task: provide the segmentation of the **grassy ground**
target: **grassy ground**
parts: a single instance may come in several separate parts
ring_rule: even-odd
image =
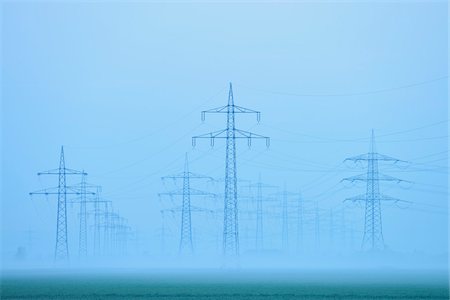
[[[326,299],[449,299],[448,281],[446,274],[416,273],[399,272],[380,274],[368,274],[361,272],[332,273],[322,272],[299,273],[291,272],[235,272],[231,273],[209,272],[183,272],[171,273],[167,272],[137,273],[128,271],[119,273],[116,269],[115,273],[59,272],[26,273],[22,272],[4,273],[2,277],[2,285],[1,298],[6,299],[303,299],[307,300]]]

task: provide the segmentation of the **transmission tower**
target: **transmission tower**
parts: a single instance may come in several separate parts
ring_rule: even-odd
[[[162,177],[162,180],[171,179],[175,180],[178,179],[183,179],[183,186],[182,190],[173,191],[168,193],[161,193],[158,195],[167,195],[171,196],[176,195],[182,195],[181,218],[181,230],[179,246],[179,254],[193,254],[194,250],[192,238],[191,213],[192,211],[191,200],[191,196],[215,196],[214,194],[194,189],[190,187],[190,181],[193,179],[204,179],[213,180],[212,177],[195,174],[189,171],[188,156],[186,152],[185,157],[184,171],[180,174]]]
[[[79,188],[79,200],[71,201],[71,203],[79,203],[80,207],[79,216],[79,257],[83,259],[87,257],[88,251],[88,214],[87,205],[93,203],[94,205],[97,204],[96,199],[88,199],[87,196],[89,195],[93,196],[98,194],[101,187],[94,185],[86,183],[86,175],[82,175],[82,179],[80,184],[75,188]],[[95,231],[94,233],[94,239],[95,237]]]
[[[68,187],[66,184],[66,175],[87,175],[87,173],[66,168],[65,165],[64,150],[63,146],[61,147],[59,168],[43,172],[40,172],[36,175],[58,175],[58,186],[54,188],[49,188],[29,193],[32,195],[57,195],[57,218],[56,235],[55,256],[54,254],[55,261],[61,261],[68,260],[69,256],[67,232],[67,195],[79,195],[80,191],[72,187]]]
[[[218,138],[226,140],[225,175],[224,210],[223,250],[224,256],[228,256],[239,257],[239,231],[238,227],[237,178],[236,153],[236,139],[247,139],[249,147],[253,139],[265,139],[268,147],[270,138],[235,128],[235,115],[240,113],[247,114],[249,113],[256,114],[258,123],[260,118],[260,112],[234,105],[234,99],[233,95],[232,84],[229,84],[228,104],[224,106],[208,110],[202,112],[202,120],[205,120],[205,113],[226,113],[227,117],[227,127],[221,130],[198,136],[193,137],[193,147],[197,138],[205,138],[210,139],[212,147],[214,142]]]
[[[100,219],[101,215],[100,202],[100,197],[101,189],[102,188],[98,187],[94,201],[94,232],[93,239],[94,243],[93,252],[94,256],[98,256],[100,253],[100,242],[101,228]]]
[[[83,258],[87,257],[87,210],[86,187],[86,180],[85,175],[82,175],[81,190],[80,209],[79,216],[80,220],[79,239],[79,257],[83,257]]]
[[[289,213],[290,209],[289,200],[290,197],[297,197],[301,196],[300,193],[296,193],[287,191],[286,186],[284,182],[284,186],[282,191],[272,195],[274,195],[280,197],[281,197],[281,220],[282,224],[281,231],[281,235],[282,241],[281,239],[282,249],[286,253],[289,249],[289,219],[290,221]]]
[[[258,252],[264,249],[264,245],[263,216],[264,212],[263,207],[263,202],[269,198],[263,197],[263,189],[275,189],[279,187],[267,184],[266,184],[261,181],[261,174],[259,174],[257,183],[242,187],[256,188],[256,231],[255,248],[257,252]]]
[[[352,182],[362,181],[367,183],[366,188],[366,193],[364,194],[346,199],[346,200],[355,202],[360,201],[365,201],[365,220],[363,240],[361,248],[364,250],[370,250],[372,251],[384,249],[384,243],[382,229],[381,201],[406,202],[380,193],[379,181],[403,182],[403,180],[386,175],[380,174],[378,171],[378,162],[381,161],[396,163],[405,161],[377,153],[375,148],[374,131],[372,130],[371,136],[370,149],[368,153],[346,159],[345,161],[362,162],[367,162],[367,174],[363,174],[343,179],[344,180]]]
[[[321,239],[320,224],[320,214],[319,210],[318,203],[319,202],[315,201],[314,206],[314,218],[315,236],[315,250],[318,251],[320,250]]]

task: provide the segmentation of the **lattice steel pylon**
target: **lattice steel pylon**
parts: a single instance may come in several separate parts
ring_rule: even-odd
[[[93,196],[99,193],[100,187],[95,185],[89,184],[86,181],[86,175],[82,174],[82,178],[81,182],[77,187],[79,190],[79,200],[73,201],[72,199],[71,203],[76,202],[80,204],[79,219],[79,259],[85,259],[88,254],[88,212],[87,207],[90,202],[96,204],[96,200],[87,199],[87,195]],[[95,189],[95,192],[91,191]]]
[[[264,241],[263,218],[264,214],[263,207],[263,202],[269,198],[263,196],[263,189],[270,189],[268,188],[274,189],[278,188],[277,186],[266,184],[261,181],[261,174],[258,175],[258,182],[243,187],[256,188],[256,228],[255,245],[255,249],[258,253],[264,249]]]
[[[185,157],[184,171],[182,173],[169,176],[162,177],[163,180],[168,179],[183,179],[183,186],[182,190],[174,191],[166,193],[161,193],[158,195],[170,195],[168,196],[178,195],[182,195],[181,218],[181,227],[179,247],[179,254],[194,254],[194,249],[192,235],[191,211],[203,211],[202,209],[191,206],[191,196],[215,196],[215,194],[206,192],[191,188],[190,183],[191,179],[207,179],[212,181],[213,177],[196,174],[189,171],[188,156],[186,152]]]
[[[382,218],[381,201],[406,202],[380,193],[379,181],[393,181],[398,183],[404,181],[404,180],[381,174],[378,171],[378,161],[386,161],[396,163],[404,161],[388,156],[377,153],[375,147],[374,131],[372,130],[371,136],[370,149],[368,153],[346,159],[345,161],[349,161],[358,162],[367,161],[367,173],[343,179],[350,182],[361,181],[366,182],[366,193],[355,197],[347,198],[346,200],[355,202],[358,201],[365,201],[365,217],[364,232],[361,249],[373,251],[382,250],[385,248],[382,226]]]
[[[286,183],[284,183],[283,190],[272,195],[276,196],[281,197],[281,248],[286,254],[289,250],[290,246],[289,239],[290,241],[289,235],[289,231],[290,231],[289,227],[290,219],[289,213],[291,210],[289,198],[294,197],[299,197],[302,195],[299,193],[291,192],[286,189]]]
[[[261,135],[238,129],[235,126],[235,114],[242,113],[252,113],[257,115],[258,122],[260,118],[260,112],[235,105],[233,96],[232,83],[229,84],[228,104],[220,107],[204,111],[202,111],[202,120],[204,120],[206,113],[226,113],[227,117],[227,127],[221,130],[198,136],[192,137],[193,147],[197,138],[205,138],[210,139],[212,147],[216,138],[226,139],[225,175],[224,210],[223,248],[223,252],[224,256],[228,256],[239,257],[239,240],[238,217],[238,205],[236,153],[236,139],[240,139],[244,138],[248,140],[248,145],[251,146],[251,142],[254,138],[266,140],[266,145],[269,146],[269,138]]]
[[[30,195],[57,195],[58,200],[57,205],[57,222],[56,235],[55,256],[54,254],[55,261],[63,261],[69,259],[69,253],[67,233],[67,195],[72,194],[79,195],[80,191],[72,187],[68,187],[66,184],[66,175],[87,175],[87,173],[66,168],[65,165],[64,149],[61,145],[60,159],[59,168],[43,172],[39,172],[37,176],[44,175],[58,175],[58,185],[56,188],[52,188],[31,192]]]
[[[79,225],[80,226],[79,231],[79,258],[83,258],[87,257],[87,210],[86,187],[86,180],[85,175],[82,175],[82,179],[80,187],[80,191],[81,195],[80,200]]]

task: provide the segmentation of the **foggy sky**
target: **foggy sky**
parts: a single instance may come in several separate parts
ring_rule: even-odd
[[[2,258],[5,265],[12,263],[18,247],[28,245],[27,231],[32,231],[32,255],[51,259],[54,249],[56,210],[56,198],[29,197],[28,192],[57,185],[57,177],[37,178],[37,172],[58,167],[60,146],[65,145],[67,167],[88,172],[88,182],[102,186],[102,196],[113,201],[114,206],[140,236],[139,254],[160,254],[161,209],[180,205],[180,198],[160,199],[157,194],[173,188],[171,181],[164,186],[159,177],[182,171],[185,151],[189,154],[191,171],[218,178],[224,177],[224,143],[219,139],[212,150],[208,141],[198,141],[194,149],[190,143],[193,136],[225,128],[225,115],[210,115],[201,123],[200,111],[226,104],[228,83],[232,81],[236,105],[261,111],[261,123],[252,115],[238,115],[236,122],[239,128],[272,137],[268,150],[263,141],[255,141],[249,150],[246,141],[239,141],[237,156],[239,178],[256,182],[260,173],[264,182],[282,187],[284,183],[291,192],[301,191],[305,201],[317,201],[322,210],[346,208],[346,216],[355,226],[355,250],[359,247],[362,238],[364,207],[342,202],[346,198],[364,193],[365,185],[347,186],[340,179],[364,172],[364,168],[354,169],[342,163],[345,158],[368,152],[371,128],[375,131],[378,152],[411,162],[406,169],[380,165],[380,172],[414,182],[403,188],[393,184],[381,185],[381,192],[414,203],[403,207],[383,204],[383,227],[385,242],[389,249],[403,253],[446,254],[448,241],[447,222],[447,5],[445,1],[409,2],[381,2],[306,2],[277,4],[161,3],[20,3],[6,2],[2,4]],[[193,214],[194,238],[198,251],[221,252],[222,218]],[[71,255],[76,256],[78,243],[77,204],[69,205],[69,244]],[[276,219],[265,223],[267,249],[280,248],[280,227]],[[177,215],[166,222],[172,236],[167,237],[168,252],[177,253],[179,232]],[[252,223],[241,223],[241,245],[244,252],[252,247]],[[192,200],[192,204],[213,209],[223,209],[223,198]],[[223,193],[223,183],[212,186],[199,182],[195,187]],[[329,234],[324,216],[323,240]],[[292,245],[295,241],[295,228],[292,220]],[[252,206],[241,199],[240,207]],[[69,183],[76,184],[80,178],[71,178]],[[245,226],[249,227],[249,237],[245,237]]]

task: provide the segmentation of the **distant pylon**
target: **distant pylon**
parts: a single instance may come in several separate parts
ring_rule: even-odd
[[[87,257],[87,212],[86,185],[86,180],[85,175],[82,175],[81,189],[80,193],[81,193],[79,218],[80,222],[79,227],[80,225],[79,232],[79,258],[83,258]]]
[[[57,205],[57,222],[56,235],[55,256],[54,254],[55,261],[59,261],[68,260],[69,256],[68,240],[67,235],[67,195],[72,194],[79,195],[79,191],[77,190],[72,191],[67,189],[66,180],[66,175],[87,175],[87,173],[65,168],[64,148],[61,145],[60,159],[59,168],[43,172],[38,173],[38,176],[43,175],[58,175],[58,187],[54,188],[46,189],[30,193],[30,195],[34,195],[38,194],[43,195],[49,195],[53,194],[57,195],[58,200]]]
[[[234,99],[233,95],[232,84],[230,83],[229,88],[228,101],[227,105],[202,112],[202,120],[206,113],[227,113],[227,128],[214,132],[203,135],[193,137],[193,145],[195,145],[195,140],[199,138],[207,138],[211,140],[211,144],[214,145],[214,139],[219,138],[226,139],[225,177],[224,210],[223,250],[223,255],[237,257],[239,254],[239,241],[238,218],[238,204],[237,200],[238,196],[237,187],[236,147],[236,139],[241,138],[247,139],[250,147],[253,138],[262,138],[266,140],[266,145],[269,146],[269,138],[235,128],[235,114],[240,113],[255,113],[259,122],[260,112],[234,105]]]
[[[263,217],[264,213],[263,208],[263,202],[268,199],[263,196],[263,189],[270,188],[279,188],[276,186],[266,184],[261,181],[261,174],[259,174],[257,183],[242,187],[257,188],[256,197],[256,231],[255,246],[255,250],[258,252],[264,249],[264,242]]]
[[[344,180],[352,182],[357,181],[362,181],[367,183],[366,188],[366,193],[358,196],[346,199],[350,201],[365,201],[365,218],[364,233],[361,248],[364,250],[383,250],[385,246],[384,243],[382,227],[381,201],[392,201],[396,202],[403,201],[392,197],[380,194],[379,181],[390,181],[401,182],[402,180],[390,176],[379,174],[378,169],[378,161],[387,161],[395,163],[402,162],[401,160],[377,153],[375,149],[374,131],[372,129],[370,148],[369,153],[360,155],[355,157],[347,158],[346,161],[351,161],[356,162],[363,161],[367,161],[367,174],[363,174],[343,179]]]
[[[263,208],[262,189],[261,176],[260,174],[258,179],[257,196],[257,214],[256,235],[256,250],[259,251],[263,248],[264,243],[263,242]]]
[[[101,187],[98,187],[96,192],[96,196],[94,200],[94,231],[93,240],[94,244],[93,251],[94,256],[98,256],[100,255],[101,243],[101,220],[100,197]]]
[[[185,161],[183,181],[183,195],[182,210],[181,233],[179,248],[180,253],[184,250],[182,249],[186,249],[191,253],[193,253],[192,233],[191,220],[191,214],[190,193],[190,189],[189,170],[187,152],[185,156]]]
[[[320,222],[320,215],[319,210],[318,203],[319,202],[315,201],[314,206],[314,212],[315,218],[314,216],[315,234],[315,250],[318,251],[320,250],[321,245],[321,241]]]
[[[188,156],[186,152],[185,156],[184,171],[180,174],[162,177],[163,180],[168,179],[183,179],[183,187],[181,191],[174,191],[166,193],[161,193],[158,195],[170,195],[168,196],[178,195],[182,195],[181,218],[181,230],[179,246],[179,254],[190,254],[194,253],[194,250],[192,234],[191,211],[203,211],[203,209],[191,206],[191,196],[216,196],[212,193],[210,193],[191,188],[190,183],[191,179],[207,179],[213,181],[212,177],[195,174],[189,171]]]
[[[82,175],[82,180],[78,187],[80,197],[78,201],[70,201],[73,202],[77,202],[80,204],[79,219],[79,256],[82,260],[87,257],[88,251],[88,215],[87,207],[88,203],[94,203],[94,209],[98,203],[97,204],[97,199],[87,199],[87,195],[93,196],[99,193],[100,187],[95,185],[87,184],[86,179],[87,175]],[[74,187],[68,187],[68,189],[72,189]],[[94,232],[94,239],[95,237],[95,230]],[[94,190],[95,192],[91,191]]]
[[[289,197],[297,197],[301,196],[300,193],[291,192],[287,191],[286,187],[286,183],[284,183],[283,191],[272,194],[273,195],[281,198],[281,247],[282,251],[287,252],[289,251],[290,245],[289,241],[290,237],[289,232],[290,231],[289,226],[290,217],[289,216],[289,212],[294,212],[292,209],[292,205],[289,205]],[[298,210],[297,213],[298,215]]]

